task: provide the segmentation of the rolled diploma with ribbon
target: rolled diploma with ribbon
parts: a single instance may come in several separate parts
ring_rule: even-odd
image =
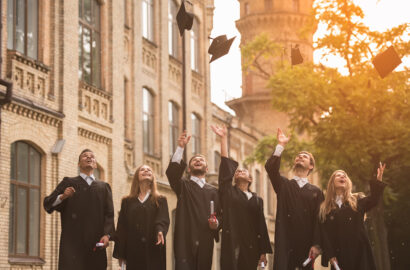
[[[305,267],[307,265],[311,262],[311,258],[310,257],[306,259],[303,263],[303,267]]]
[[[333,264],[333,265],[335,269],[336,270],[341,270],[339,266],[335,260]]]

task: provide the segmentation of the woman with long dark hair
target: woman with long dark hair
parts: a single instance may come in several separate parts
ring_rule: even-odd
[[[256,270],[258,266],[262,266],[267,264],[266,253],[272,253],[268,232],[263,209],[263,200],[257,194],[250,191],[250,186],[252,182],[252,178],[247,169],[239,168],[237,162],[228,158],[227,143],[227,134],[226,127],[211,126],[212,130],[221,138],[221,161],[218,180],[219,184],[219,194],[222,207],[222,231],[221,254],[221,269],[240,270]],[[234,180],[234,185],[231,184]]]
[[[365,213],[376,206],[382,194],[386,184],[382,182],[382,177],[385,166],[380,163],[377,173],[377,180],[370,180],[370,196],[365,196],[360,193],[352,194],[352,182],[344,170],[336,170],[332,175],[329,180],[324,202],[321,205],[319,215],[322,231],[322,246],[323,250],[322,261],[322,266],[327,266],[329,261],[333,270],[338,266],[342,270],[374,270],[376,269],[369,241],[365,231],[364,221]]]
[[[167,202],[166,198],[158,193],[155,176],[151,168],[146,165],[141,165],[135,172],[129,195],[123,198],[117,225],[117,230],[115,236],[115,246],[113,256],[119,260],[120,265],[125,264],[127,270],[162,270],[166,269],[166,259],[165,240],[169,225],[169,215]]]

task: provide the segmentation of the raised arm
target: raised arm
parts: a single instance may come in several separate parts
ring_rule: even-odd
[[[178,197],[181,191],[182,178],[186,165],[186,163],[182,160],[183,156],[184,149],[190,140],[191,136],[188,136],[185,129],[178,139],[178,146],[172,158],[166,171],[166,174],[170,184],[171,188],[173,189]]]
[[[279,193],[282,185],[286,179],[280,175],[279,169],[280,169],[281,154],[289,140],[285,135],[280,128],[278,128],[277,135],[278,144],[276,147],[275,151],[265,164],[265,168],[268,174],[271,181],[273,187],[276,193]]]
[[[227,134],[227,130],[225,126],[220,126],[222,127],[211,125],[211,128],[218,137],[219,135],[221,142],[221,161],[219,169],[218,180],[219,191],[222,192],[226,191],[230,187],[232,187],[232,182],[234,174],[238,166],[238,163],[228,158]]]
[[[370,210],[377,205],[386,185],[382,180],[383,173],[385,168],[385,164],[380,163],[378,168],[377,171],[377,178],[376,180],[372,180],[369,182],[370,186],[370,195],[365,197],[358,200],[358,207],[360,211],[366,212]]]

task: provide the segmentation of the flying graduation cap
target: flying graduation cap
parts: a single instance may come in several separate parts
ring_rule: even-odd
[[[228,40],[226,35],[221,35],[219,36],[213,39],[213,40],[208,50],[208,53],[212,55],[210,62],[210,63],[219,58],[225,55],[229,52],[231,46],[236,36]]]
[[[185,29],[187,30],[191,30],[193,24],[194,14],[186,11],[185,6],[185,1],[183,0],[180,7],[176,17],[177,23],[181,37],[183,34]],[[187,2],[192,5],[188,0]]]
[[[375,68],[381,77],[382,78],[386,77],[387,75],[393,71],[396,67],[402,63],[401,59],[392,45],[388,49],[381,53],[380,53],[372,59],[372,62]]]
[[[291,44],[291,62],[292,66],[295,65],[297,65],[303,63],[303,58],[300,52],[299,48],[299,44],[296,44],[293,48]]]

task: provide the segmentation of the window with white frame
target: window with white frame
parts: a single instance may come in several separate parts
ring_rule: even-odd
[[[174,102],[170,101],[168,103],[168,107],[169,127],[169,147],[170,155],[173,155],[177,147],[177,143],[179,130],[179,111],[177,106]]]
[[[7,48],[11,50],[15,50],[33,59],[37,59],[38,55],[38,24],[39,26],[38,17],[38,0],[7,0]]]
[[[148,89],[144,87],[143,90],[143,112],[142,116],[143,126],[143,147],[144,153],[152,155],[154,154],[154,102],[154,98],[152,94]]]
[[[191,116],[192,136],[191,138],[192,142],[192,154],[199,154],[201,151],[201,122],[199,118],[196,114],[192,113]]]
[[[169,55],[173,56],[174,58],[179,59],[181,54],[181,42],[179,36],[179,32],[176,20],[177,10],[178,12],[178,7],[177,3],[173,0],[169,0],[168,19],[168,37]]]
[[[153,42],[154,40],[154,0],[142,0],[142,33],[143,37]]]
[[[195,17],[192,28],[190,32],[191,55],[191,69],[197,72],[199,72],[199,58],[200,52],[199,47],[200,49],[199,38],[199,22]]]
[[[97,87],[101,87],[101,42],[100,19],[100,5],[97,0],[79,0],[79,40],[79,78],[87,83]]]

